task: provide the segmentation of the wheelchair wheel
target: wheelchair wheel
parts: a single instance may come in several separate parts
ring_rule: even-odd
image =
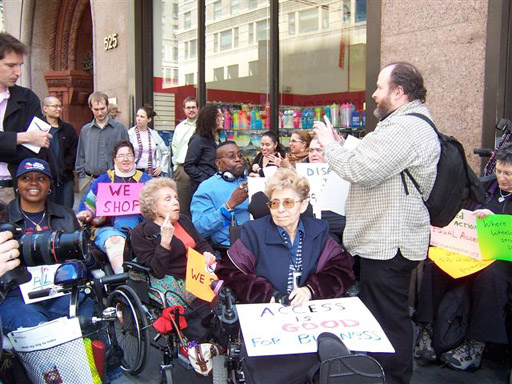
[[[133,289],[125,285],[119,287],[108,296],[107,302],[107,306],[116,308],[117,312],[117,320],[109,323],[109,334],[112,339],[112,343],[120,348],[122,352],[121,367],[123,370],[131,375],[137,375],[145,368],[146,360],[149,350],[150,341],[149,337],[148,321],[140,300]]]
[[[228,383],[228,373],[227,368],[225,365],[226,359],[227,361],[226,355],[219,355],[213,357],[213,384],[224,384]]]

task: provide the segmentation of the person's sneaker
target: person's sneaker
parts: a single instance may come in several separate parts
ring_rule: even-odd
[[[447,366],[459,370],[475,370],[480,368],[481,364],[482,354],[485,347],[485,343],[474,340],[467,340],[458,347],[442,354],[441,359]]]
[[[437,358],[436,354],[433,347],[433,330],[431,324],[425,325],[419,325],[419,331],[414,350],[414,358],[419,359],[426,362],[435,362]]]

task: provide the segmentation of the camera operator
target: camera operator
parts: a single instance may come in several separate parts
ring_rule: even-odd
[[[67,232],[72,232],[80,227],[72,210],[68,208],[54,203],[47,198],[51,191],[52,177],[48,163],[43,160],[35,158],[29,158],[21,161],[16,174],[16,198],[9,203],[7,221],[20,226],[25,234],[61,230]],[[7,293],[4,300],[0,305],[0,313],[4,332],[7,333],[20,327],[29,327],[64,316],[69,314],[69,297],[65,296],[25,305],[19,288],[14,288]],[[80,313],[86,316],[92,315],[94,307],[92,300],[85,300],[80,307]],[[7,259],[16,252],[11,250]]]

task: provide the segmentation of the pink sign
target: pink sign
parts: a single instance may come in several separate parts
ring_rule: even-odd
[[[143,183],[99,183],[96,205],[96,216],[114,216],[138,214],[140,213],[139,197],[140,192],[144,185]]]

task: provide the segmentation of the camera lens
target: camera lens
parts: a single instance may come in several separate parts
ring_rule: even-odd
[[[71,233],[65,233],[61,231],[51,232],[46,232],[23,235],[19,240],[20,246],[21,257],[27,266],[49,265],[75,259],[81,260],[85,259],[89,251],[89,243],[86,235],[82,229]]]

